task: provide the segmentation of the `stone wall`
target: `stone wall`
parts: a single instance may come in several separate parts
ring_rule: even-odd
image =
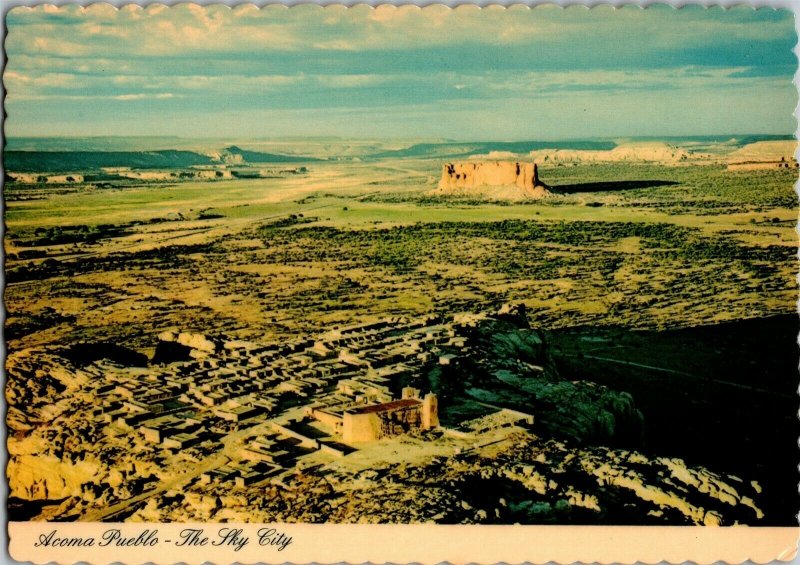
[[[423,403],[422,421],[421,426],[423,430],[428,430],[439,427],[438,408],[438,400],[436,395],[432,393],[428,393],[425,397]]]
[[[345,412],[343,416],[342,437],[343,441],[347,443],[353,443],[375,441],[382,437],[381,428],[381,420],[377,413],[353,413]]]

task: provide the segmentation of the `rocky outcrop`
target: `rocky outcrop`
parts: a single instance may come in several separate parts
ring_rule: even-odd
[[[495,315],[486,317],[462,329],[466,341],[448,379],[440,379],[445,382],[457,382],[460,390],[449,393],[451,397],[465,397],[485,403],[511,408],[535,415],[537,429],[551,437],[568,439],[587,444],[600,444],[636,447],[641,443],[643,432],[643,418],[630,394],[587,381],[570,381],[560,375],[549,353],[543,335],[537,330],[529,327],[524,305],[512,308],[505,308]]]
[[[60,356],[58,348],[33,348],[15,352],[9,355],[6,361],[6,384],[5,389],[6,399],[9,405],[6,422],[10,432],[26,431],[55,418],[68,408],[70,397],[91,379],[92,375],[74,365],[64,357]]]
[[[318,474],[313,470],[286,475],[281,485],[253,486],[233,494],[223,485],[208,487],[212,492],[167,493],[137,511],[131,520],[341,523],[532,524],[586,525],[611,524],[663,525],[762,525],[764,515],[758,504],[760,486],[729,475],[721,475],[704,468],[688,466],[682,460],[652,457],[634,451],[603,448],[579,448],[560,441],[549,440],[518,432],[490,445],[453,454],[399,461],[376,460],[371,469],[333,466]],[[396,447],[411,455],[419,447],[409,441]]]
[[[773,141],[762,141],[748,144],[732,152],[727,156],[730,163],[744,162],[765,161],[776,161],[793,159],[798,146],[797,140],[775,140]]]
[[[478,195],[503,199],[531,199],[547,197],[550,193],[547,186],[539,180],[537,167],[535,163],[527,162],[493,161],[484,162],[450,163],[443,165],[442,176],[437,189],[441,194],[470,195]]]
[[[185,357],[177,352],[188,350],[188,357],[203,357],[219,350],[221,346],[217,341],[213,341],[203,334],[197,333],[165,331],[158,335],[160,351],[158,348],[156,352],[169,357],[173,354],[177,354],[174,359],[164,359],[160,362],[170,362],[170,360],[180,360]]]

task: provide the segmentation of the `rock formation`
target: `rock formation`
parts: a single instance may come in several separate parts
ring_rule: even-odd
[[[587,381],[572,381],[561,376],[550,354],[542,332],[529,326],[525,310],[520,306],[502,309],[495,315],[485,317],[459,332],[466,338],[463,349],[458,352],[458,359],[451,370],[454,374],[451,378],[441,378],[441,382],[458,383],[459,390],[443,391],[435,390],[441,396],[456,399],[464,399],[504,406],[536,415],[537,428],[551,437],[562,438],[585,444],[607,444],[638,448],[643,437],[643,417],[630,394]]]
[[[661,142],[626,143],[609,150],[581,150],[559,149],[546,149],[533,151],[529,154],[531,159],[536,163],[561,164],[601,163],[656,163],[664,165],[676,165],[689,162],[706,161],[712,158],[710,154],[689,152],[685,149]]]
[[[213,341],[202,334],[184,332],[176,333],[172,331],[166,331],[159,334],[159,342],[156,353],[156,362],[170,362],[176,360],[185,360],[185,353],[188,357],[201,358],[220,349],[220,344]]]
[[[772,141],[761,141],[745,145],[728,154],[729,163],[752,161],[779,161],[782,157],[785,161],[794,158],[798,145],[796,140],[774,140]]]
[[[789,169],[798,169],[798,163],[794,156],[797,148],[797,141],[791,140],[789,141],[762,141],[746,145],[728,155],[727,170]]]
[[[538,173],[536,164],[527,162],[493,161],[489,162],[448,163],[443,166],[441,179],[438,186],[438,192],[448,194],[478,195],[502,199],[513,199],[518,200],[532,198],[541,198],[550,195],[549,187],[538,179]]]
[[[320,475],[313,470],[286,475],[282,485],[251,486],[233,493],[225,485],[207,486],[208,492],[197,492],[197,487],[154,495],[157,502],[139,508],[130,521],[199,521],[338,523],[540,524],[579,525],[624,524],[651,525],[764,525],[764,514],[759,505],[760,486],[729,475],[721,475],[702,467],[690,466],[681,460],[650,456],[634,451],[601,447],[587,448],[513,431],[501,441],[475,449],[432,457],[409,438],[396,440],[402,456],[399,460],[377,460],[367,469],[333,465]]]

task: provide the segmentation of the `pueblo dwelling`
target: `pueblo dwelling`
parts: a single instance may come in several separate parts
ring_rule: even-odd
[[[367,442],[402,434],[414,430],[430,430],[439,426],[437,396],[432,393],[426,394],[424,398],[420,398],[420,391],[411,387],[407,387],[402,390],[402,399],[374,404],[350,406],[344,408],[318,407],[311,410],[311,416],[332,428],[347,443]]]

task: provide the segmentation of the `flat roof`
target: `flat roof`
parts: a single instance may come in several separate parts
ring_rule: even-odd
[[[417,399],[409,398],[407,399],[395,400],[390,402],[367,406],[351,408],[347,412],[358,414],[373,413],[389,411],[419,405],[423,402]]]

